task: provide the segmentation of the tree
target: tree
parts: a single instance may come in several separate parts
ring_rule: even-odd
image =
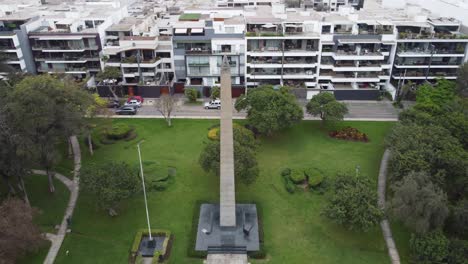
[[[37,211],[29,206],[24,202],[18,199],[14,199],[10,198],[3,201],[0,205],[0,263],[11,264],[16,263],[16,260],[28,252],[36,251],[43,242],[39,229],[33,222],[33,218]]]
[[[115,67],[105,67],[103,71],[100,72],[96,75],[96,79],[101,82],[102,82],[108,87],[109,91],[113,96],[116,101],[120,98],[117,96],[116,90],[118,86],[118,82],[117,82],[121,77],[121,72],[119,68]]]
[[[458,70],[457,83],[457,91],[460,96],[468,97],[468,63],[464,63],[464,64],[460,66]]]
[[[386,145],[391,150],[392,154],[389,165],[391,180],[396,181],[401,180],[403,176],[407,175],[412,171],[426,171],[432,176],[431,181],[442,187],[453,196],[460,195],[466,187],[464,179],[466,179],[467,154],[457,139],[451,136],[449,131],[439,126],[430,125],[426,126],[421,126],[413,124],[397,124],[386,138]]]
[[[346,174],[342,174],[337,176],[334,183],[334,193],[329,199],[323,210],[323,214],[334,222],[344,226],[351,230],[367,231],[378,224],[384,214],[377,204],[377,195],[375,189],[368,178],[364,177],[357,177]]]
[[[308,113],[314,116],[318,115],[321,119],[323,123],[327,121],[336,121],[343,120],[344,116],[348,111],[346,104],[338,102],[333,94],[328,92],[323,92],[316,95],[310,100],[306,106],[306,109]]]
[[[168,94],[163,94],[159,99],[154,102],[154,104],[155,108],[159,111],[166,121],[169,127],[171,126],[171,115],[174,110],[175,112],[175,110],[177,106],[177,102],[174,97]]]
[[[213,86],[211,89],[211,99],[215,99],[220,98],[220,87],[216,86]]]
[[[443,79],[437,81],[436,85],[424,84],[419,86],[416,95],[416,103],[415,108],[419,109],[432,114],[437,114],[444,110],[444,107],[449,104],[455,99],[456,95],[456,82],[450,81]]]
[[[432,183],[428,174],[424,172],[411,172],[401,180],[392,185],[393,197],[390,202],[390,213],[403,222],[406,226],[419,233],[423,233],[443,226],[444,222],[448,215],[449,211],[447,207],[447,195],[436,185]]]
[[[6,105],[6,109],[17,133],[21,138],[25,147],[24,151],[31,152],[34,156],[34,160],[46,170],[49,180],[49,191],[54,192],[53,176],[52,169],[58,160],[59,154],[58,149],[58,145],[62,140],[67,139],[72,134],[78,133],[85,126],[85,115],[91,100],[89,94],[77,87],[71,82],[65,82],[49,75],[39,75],[24,78],[21,82],[16,85],[14,90],[8,94],[8,101]]]
[[[107,102],[96,93],[95,92],[92,96],[92,102],[89,106],[87,110],[87,118],[85,128],[86,131],[87,143],[90,154],[93,155],[93,149],[92,130],[96,127],[95,120],[96,115],[103,112],[107,112]]]
[[[197,100],[198,96],[198,90],[194,88],[185,88],[184,91],[185,96],[187,97],[190,102],[195,102]]]
[[[302,120],[303,116],[303,111],[297,102],[295,96],[291,94],[288,87],[283,87],[279,90],[275,90],[270,86],[261,86],[254,89],[250,89],[247,95],[242,95],[236,100],[235,107],[237,111],[247,110],[247,120],[248,124],[256,128],[259,133],[270,135],[282,129],[288,128]]]
[[[449,248],[449,252],[448,256],[447,261],[448,264],[465,264],[467,263],[468,255],[468,241],[466,240],[452,239],[450,241]]]
[[[259,173],[257,161],[255,155],[257,144],[251,131],[239,125],[233,125],[234,145],[234,167],[235,177],[243,181],[244,183],[249,184],[253,182]],[[219,139],[207,143],[200,155],[199,159],[199,163],[206,172],[211,172],[219,175],[220,171],[220,143]]]
[[[412,234],[410,241],[410,245],[411,257],[414,263],[429,264],[436,264],[445,263],[449,252],[449,240],[445,236],[441,230],[438,230],[425,234],[416,235]]]
[[[456,202],[452,209],[451,216],[449,219],[453,233],[463,237],[468,235],[468,199],[466,198],[460,200]]]
[[[107,162],[102,164],[87,166],[80,171],[80,184],[84,190],[88,191],[97,196],[97,202],[100,207],[108,211],[109,215],[113,216],[117,215],[117,208],[121,201],[131,196],[140,190],[140,181],[138,168],[129,165],[123,162]]]

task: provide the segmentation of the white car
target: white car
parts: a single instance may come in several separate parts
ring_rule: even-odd
[[[126,101],[125,106],[130,106],[137,107],[137,108],[141,107],[141,102],[140,102],[137,100],[131,100],[127,102]]]
[[[221,107],[221,101],[218,99],[214,100],[213,100],[204,104],[204,108],[207,109],[220,109]]]

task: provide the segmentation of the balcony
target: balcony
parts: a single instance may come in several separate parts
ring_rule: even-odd
[[[399,39],[410,39],[414,40],[415,39],[468,39],[468,35],[452,32],[423,32],[419,33],[409,32],[401,32],[397,35]]]
[[[207,48],[192,48],[190,49],[185,51],[186,54],[197,55],[210,55],[212,53],[211,49]]]

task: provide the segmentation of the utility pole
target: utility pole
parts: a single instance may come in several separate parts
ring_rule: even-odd
[[[149,238],[150,241],[153,241],[150,224],[148,207],[146,193],[145,185],[144,174],[143,169],[141,156],[140,145],[143,141],[140,141],[137,145],[139,159],[140,167],[140,171],[143,189],[145,206],[146,212],[147,222],[148,226]]]

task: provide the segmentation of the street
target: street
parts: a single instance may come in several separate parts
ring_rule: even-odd
[[[390,101],[344,101],[348,107],[349,113],[345,116],[345,120],[382,121],[397,121],[399,110],[394,107]],[[175,118],[218,119],[220,115],[220,110],[212,109],[208,110],[203,108],[203,104],[198,105],[186,104],[182,99],[178,101],[178,105],[171,117]],[[162,116],[152,104],[153,100],[147,100],[143,106],[139,108],[136,116],[114,116],[112,117],[125,118],[162,118]],[[304,108],[304,120],[316,120],[319,118],[308,115],[305,111],[306,100],[300,100],[299,102]],[[246,111],[238,112],[233,109],[233,119],[244,119],[246,115]],[[204,102],[210,101],[207,98]]]

